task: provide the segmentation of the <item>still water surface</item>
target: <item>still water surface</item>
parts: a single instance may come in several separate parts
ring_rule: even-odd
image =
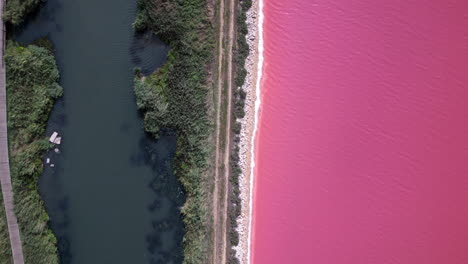
[[[358,0],[264,0],[264,23],[265,59],[262,90],[262,106],[259,126],[255,199],[253,264],[413,264],[468,263],[468,162],[468,88],[468,1],[447,0],[417,1],[398,0],[388,1]]]
[[[133,67],[140,66],[146,74],[152,71],[164,62],[168,48],[156,38],[149,36],[135,36],[131,26],[136,14],[136,0],[48,0],[41,10],[20,29],[15,29],[15,40],[27,44],[40,37],[47,36],[52,40],[61,74],[61,83],[64,88],[64,97],[56,103],[49,123],[48,132],[57,131],[64,137],[59,154],[51,152],[46,155],[55,163],[54,169],[47,166],[40,181],[40,188],[51,219],[51,225],[58,238],[61,262],[77,264],[110,263],[180,263],[183,228],[178,208],[184,203],[184,197],[179,185],[173,175],[170,162],[175,150],[175,137],[166,136],[155,142],[145,135],[142,120],[138,113],[133,92]]]

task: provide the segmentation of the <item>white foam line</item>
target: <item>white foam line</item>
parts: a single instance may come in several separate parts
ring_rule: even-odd
[[[252,245],[252,235],[253,225],[252,227],[253,219],[253,200],[254,180],[256,176],[254,173],[255,171],[255,140],[258,128],[259,111],[261,103],[261,94],[260,94],[262,74],[264,57],[263,56],[264,47],[263,36],[263,22],[264,18],[263,9],[263,0],[259,0],[258,12],[259,16],[258,21],[258,37],[259,35],[258,50],[257,75],[255,90],[256,96],[255,104],[254,121],[254,126],[252,135],[251,146],[251,158],[250,167],[251,169],[249,201],[249,217],[248,240],[248,249],[247,262],[248,264],[252,263],[251,257]]]

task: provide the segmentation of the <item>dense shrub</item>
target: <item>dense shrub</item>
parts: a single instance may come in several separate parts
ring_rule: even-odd
[[[230,252],[229,256],[228,261],[229,264],[239,264],[240,262],[238,258],[236,256],[236,250],[234,249],[233,248]]]
[[[186,202],[182,209],[183,219],[186,231],[183,241],[184,263],[206,263],[207,253],[209,245],[208,230],[209,217],[207,195],[209,191],[207,171],[208,165],[208,156],[211,151],[208,137],[212,130],[212,124],[208,116],[207,102],[209,101],[208,69],[212,61],[212,55],[214,48],[214,36],[212,26],[207,13],[207,2],[203,0],[139,0],[137,17],[133,25],[137,31],[144,31],[149,30],[158,35],[170,48],[167,60],[164,65],[151,75],[144,77],[138,71],[135,80],[135,91],[137,99],[137,104],[144,116],[145,130],[156,137],[163,131],[171,130],[177,134],[177,147],[174,163],[175,174],[182,184],[186,195]]]
[[[9,22],[12,24],[17,25],[22,23],[27,15],[37,9],[37,8],[44,0],[7,0],[6,3],[4,13],[4,21]]]
[[[236,122],[233,127],[233,131],[236,135],[240,134],[241,128],[242,128],[242,124],[240,122]]]
[[[4,208],[2,195],[0,195],[0,263],[5,264],[13,264],[11,248],[10,245],[9,236],[5,213]],[[0,190],[1,192],[1,187]]]
[[[48,226],[48,216],[44,208],[43,202],[38,192],[38,179],[42,171],[42,156],[51,146],[45,137],[45,129],[49,114],[52,108],[55,98],[61,96],[62,90],[58,83],[59,75],[55,60],[50,50],[33,45],[22,47],[12,42],[8,42],[5,52],[8,118],[8,122],[11,174],[15,198],[15,211],[20,228],[20,232],[23,243],[23,251],[26,263],[49,264],[58,263],[58,258],[55,237]],[[0,253],[10,249],[4,248],[6,241],[0,241]],[[2,236],[0,240],[9,239]]]

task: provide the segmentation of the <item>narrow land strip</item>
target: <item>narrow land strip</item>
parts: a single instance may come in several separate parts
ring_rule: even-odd
[[[253,157],[254,138],[257,115],[256,104],[259,104],[257,90],[259,83],[261,63],[259,60],[260,52],[259,48],[261,35],[260,28],[260,0],[252,0],[252,6],[246,14],[246,21],[248,29],[246,40],[249,47],[249,53],[246,59],[245,66],[247,73],[245,81],[242,88],[246,93],[245,106],[245,116],[240,120],[242,127],[240,135],[240,165],[242,172],[239,179],[241,203],[241,215],[238,219],[239,244],[235,248],[237,256],[241,264],[246,264],[250,263],[251,221],[252,200],[253,168],[254,164]]]
[[[232,54],[234,35],[234,14],[235,0],[220,0],[219,7],[219,30],[218,63],[218,76],[217,83],[218,91],[216,111],[216,143],[215,166],[215,182],[213,200],[213,226],[214,230],[213,235],[213,256],[212,263],[217,264],[222,264],[226,263],[227,246],[227,208],[229,185],[229,164],[231,117],[232,73]],[[227,31],[225,26],[226,13],[229,17],[227,21],[229,23]],[[223,116],[223,107],[226,107],[226,111],[225,116]],[[223,44],[227,39],[227,47]],[[228,5],[223,1],[228,1]],[[221,134],[223,130],[226,134]],[[224,101],[227,105],[223,106]],[[222,99],[225,95],[225,100]],[[224,146],[221,145],[224,141]]]
[[[230,157],[230,146],[231,118],[232,108],[231,104],[232,100],[232,56],[233,50],[234,32],[235,0],[229,0],[229,27],[228,36],[227,59],[227,69],[225,82],[227,83],[227,102],[226,125],[224,160],[224,194],[223,192],[224,205],[222,215],[223,213],[223,220],[222,231],[223,236],[221,252],[222,256],[222,264],[226,263],[227,251],[227,235],[228,231],[227,227],[228,211],[228,204],[229,181],[230,163],[229,165]]]
[[[7,119],[7,109],[6,86],[5,65],[3,56],[5,43],[5,27],[2,18],[2,32],[0,35],[0,42],[2,46],[0,49],[1,64],[0,69],[0,179],[3,198],[11,246],[14,264],[23,264],[24,260],[20,235],[17,219],[14,213],[13,195],[10,172],[8,150]],[[0,11],[3,15],[4,1],[0,1]]]
[[[218,210],[219,204],[219,187],[220,181],[219,177],[220,141],[220,135],[221,127],[220,123],[221,119],[221,113],[222,85],[222,76],[223,48],[224,24],[224,0],[219,0],[219,29],[218,64],[218,74],[217,85],[218,93],[216,111],[216,135],[215,158],[215,172],[214,179],[213,202],[213,230],[214,228],[213,237],[213,256],[212,263],[216,264],[218,259],[218,248],[219,226],[219,216]]]

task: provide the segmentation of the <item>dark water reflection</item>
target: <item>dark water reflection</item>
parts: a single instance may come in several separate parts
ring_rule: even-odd
[[[56,130],[64,137],[58,153],[52,151],[44,158],[50,158],[55,167],[47,165],[40,180],[40,189],[50,216],[52,228],[56,234],[62,263],[90,264],[95,263],[181,263],[181,243],[183,229],[179,210],[185,199],[178,183],[172,173],[171,161],[175,151],[175,137],[168,134],[155,141],[144,133],[142,120],[137,110],[133,90],[133,67],[140,67],[145,74],[149,74],[164,63],[168,48],[156,37],[150,34],[135,35],[131,27],[136,11],[136,3],[132,0],[48,0],[41,10],[20,28],[14,29],[15,40],[24,43],[29,43],[41,37],[47,36],[52,40],[61,73],[61,83],[65,90],[64,97],[57,102],[52,113],[47,130],[48,136]]]

